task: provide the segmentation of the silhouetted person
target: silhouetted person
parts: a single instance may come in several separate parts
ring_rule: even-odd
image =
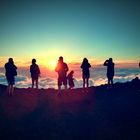
[[[139,69],[140,67],[140,61],[139,63]]]
[[[85,83],[87,87],[89,87],[89,83],[90,73],[89,69],[91,66],[89,63],[87,58],[84,58],[81,66],[82,72],[83,84],[83,88],[85,88]]]
[[[68,69],[68,68],[67,64],[63,62],[63,58],[64,57],[60,56],[56,67],[55,70],[57,73],[58,71],[58,86],[59,92],[60,92],[62,84],[64,85],[65,89],[67,89],[67,75],[66,77]]]
[[[113,83],[114,71],[114,65],[116,64],[113,63],[113,59],[111,58],[110,57],[108,61],[107,59],[104,63],[104,66],[107,66],[107,73],[108,83],[108,87],[112,87]]]
[[[30,66],[30,70],[32,81],[32,88],[34,88],[34,84],[36,84],[36,88],[38,89],[38,79],[40,75],[40,71],[39,67],[36,63],[36,59],[32,59],[32,65]]]
[[[67,76],[69,87],[69,89],[72,89],[74,86],[74,78],[73,77],[74,71],[72,70]]]
[[[13,95],[14,91],[15,77],[17,74],[17,68],[14,63],[13,58],[9,58],[8,62],[5,64],[5,67],[6,73],[5,73],[8,84],[7,90],[9,95]]]

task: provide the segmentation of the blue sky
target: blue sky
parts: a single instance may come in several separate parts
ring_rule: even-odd
[[[44,1],[34,0],[12,0],[14,1],[3,0],[0,7],[0,15],[1,19],[0,26],[0,57],[12,57],[21,58],[25,57],[30,58],[34,57],[39,59],[43,58],[54,59],[61,55],[74,61],[79,61],[79,58],[87,57],[87,58],[99,60],[104,61],[105,58],[112,57],[118,61],[128,61],[132,60],[137,62],[140,58],[140,18],[140,2],[133,0],[91,0],[93,1],[85,0],[48,0]]]

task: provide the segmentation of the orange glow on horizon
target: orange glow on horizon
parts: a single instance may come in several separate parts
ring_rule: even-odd
[[[55,60],[50,60],[47,65],[47,66],[49,69],[54,71],[57,64],[57,61]]]
[[[58,56],[52,55],[47,56],[49,57],[44,57],[40,58],[42,57],[34,58],[37,60],[37,64],[41,67],[46,67],[48,68],[52,71],[54,71],[58,61]],[[128,67],[137,68],[138,66],[138,61],[134,60],[130,60],[124,61],[126,60],[114,60],[115,66],[116,67],[122,68],[124,67]],[[28,67],[32,64],[31,63],[32,58],[23,58],[13,57],[15,64],[18,67]],[[68,65],[75,66],[79,65],[83,62],[79,60],[77,59],[71,60],[73,59],[67,59],[67,57],[64,57],[64,63],[65,61]],[[104,61],[105,60],[100,60],[94,61],[96,60],[89,59],[90,64],[94,66],[102,66]],[[8,57],[0,57],[0,67],[4,67],[5,63],[7,63],[8,59]]]

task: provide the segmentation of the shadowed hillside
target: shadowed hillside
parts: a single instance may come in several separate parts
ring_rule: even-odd
[[[135,79],[130,82],[124,83],[116,83],[112,89],[107,89],[105,85],[97,87],[90,87],[87,92],[82,89],[76,89],[64,91],[62,93],[59,97],[57,94],[57,90],[51,89],[41,89],[37,90],[29,89],[15,89],[15,95],[9,97],[6,93],[6,86],[0,85],[0,139],[3,140],[8,139],[13,140],[32,139],[36,140],[40,139],[51,140],[76,140],[80,139],[91,140],[136,140],[140,139],[140,132],[139,134],[140,126],[140,80]]]

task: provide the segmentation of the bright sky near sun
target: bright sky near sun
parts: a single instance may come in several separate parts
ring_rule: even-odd
[[[66,62],[81,62],[82,58],[86,57],[97,62],[103,61],[108,58],[111,57],[118,61],[128,61],[139,62],[140,58],[140,16],[140,2],[133,0],[48,0],[44,1],[40,0],[4,0],[0,5],[0,56],[1,60],[5,58],[12,57],[16,58],[21,64],[25,64],[31,61],[31,58],[35,58],[43,65],[48,65],[52,68],[56,64],[59,56],[64,56]],[[25,60],[26,62],[21,62]]]

